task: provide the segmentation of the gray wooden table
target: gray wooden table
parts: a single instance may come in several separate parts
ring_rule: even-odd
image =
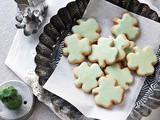
[[[16,3],[12,0],[0,0],[0,84],[3,82],[14,79],[16,79],[20,80],[20,78],[13,73],[9,68],[5,66],[4,62],[6,58],[8,52],[12,43],[12,41],[15,35],[17,30],[16,29],[14,25],[16,21],[15,20],[15,16],[17,12],[17,10]],[[36,105],[33,114],[29,119],[30,120],[59,120],[59,118],[47,107],[42,103],[37,100],[36,101]],[[152,112],[151,116],[149,116],[148,118],[142,119],[145,120],[159,120],[160,118],[160,108]],[[53,1],[54,3],[54,0]]]

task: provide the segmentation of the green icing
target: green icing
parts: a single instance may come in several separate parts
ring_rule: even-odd
[[[137,19],[132,16],[128,13],[125,13],[122,18],[123,19],[118,19],[117,21],[118,25],[115,26],[114,32],[117,37],[119,34],[123,34],[127,35],[128,39],[130,40],[134,40],[136,38],[140,31],[139,28],[135,27],[134,25],[138,22]]]
[[[81,63],[81,65],[73,70],[74,74],[78,79],[74,82],[77,87],[81,87],[82,85],[82,90],[87,93],[89,93],[93,88],[97,87],[98,84],[97,79],[98,78],[103,75],[103,73],[99,66],[97,66],[99,65],[95,63],[93,64],[89,67],[87,63],[86,62],[82,62],[84,63]]]
[[[94,61],[98,62],[101,67],[105,67],[107,63],[108,64],[113,64],[115,62],[117,54],[118,54],[118,52],[117,48],[113,47],[111,47],[114,43],[113,39],[111,38],[106,38],[102,37],[98,39],[98,44],[96,45],[92,45],[92,52],[89,56],[88,58],[91,62]]]
[[[117,80],[118,84],[119,85],[121,86],[126,90],[130,89],[129,88],[128,84],[132,84],[133,80],[133,76],[131,74],[130,70],[127,68],[121,69],[119,64],[117,63],[113,64],[112,66],[108,66],[105,70],[105,73],[108,73],[106,74],[113,78]]]
[[[133,48],[135,45],[135,43],[131,41],[128,42],[130,42],[130,46],[127,48],[125,50],[126,55],[130,54],[128,53],[133,53]]]
[[[76,34],[72,34],[74,35],[69,36],[65,39],[65,43],[67,47],[64,48],[63,51],[64,54],[69,54],[68,56],[68,60],[71,62],[77,63],[82,62],[80,61],[84,59],[84,55],[88,55],[91,51],[91,47],[89,43],[88,39],[84,38],[86,39],[82,39],[80,40],[78,35]]]
[[[152,64],[153,62],[155,66],[156,62],[157,62],[157,58],[152,47],[150,46],[145,47],[142,51],[138,46],[137,46],[133,48],[135,52],[136,53],[129,53],[127,57],[128,63],[128,67],[131,69],[135,69],[133,70],[137,69],[138,76],[139,75],[143,75],[141,76],[150,75],[154,72],[154,68]]]
[[[112,101],[117,103],[115,104],[119,104],[118,103],[122,102],[122,98],[124,90],[118,86],[115,86],[116,80],[113,79],[109,77],[101,77],[99,80],[99,87],[98,87],[94,89],[93,89],[92,93],[95,94],[95,100],[96,104],[97,104],[106,108],[108,108],[112,105]]]
[[[8,86],[10,85],[6,86],[3,86],[0,90],[0,100],[10,109],[15,109],[19,107],[22,103],[22,97],[21,96],[16,89],[12,86]]]
[[[133,53],[133,48],[135,45],[136,44],[132,41],[128,41],[130,42],[130,46],[125,49],[126,57],[129,53]],[[127,58],[123,59],[123,61],[122,61],[124,66],[127,66],[127,59],[125,59]]]
[[[80,24],[73,27],[72,28],[73,33],[75,33],[79,34],[83,37],[88,38],[90,43],[91,44],[97,41],[97,39],[101,36],[96,32],[101,30],[99,30],[100,28],[100,27],[96,20],[94,19],[89,19],[86,21],[84,21],[80,19],[80,20],[77,21],[78,24]]]
[[[120,36],[119,34],[115,40],[114,38],[114,42],[115,46],[113,46],[117,48],[119,52],[118,53],[117,60],[120,61],[124,59],[126,55],[125,50],[124,52],[124,47],[125,49],[128,45],[129,47],[129,42],[126,38],[124,34],[120,34]]]

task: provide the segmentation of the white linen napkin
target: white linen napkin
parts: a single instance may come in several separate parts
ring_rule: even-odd
[[[86,116],[88,117],[106,120],[108,119],[111,120],[125,120],[130,113],[134,106],[139,93],[143,84],[145,77],[140,77],[135,74],[134,75],[135,82],[130,87],[130,91],[126,92],[123,103],[122,104],[113,106],[111,109],[104,109],[97,106],[94,102],[94,100],[93,95],[83,93],[81,89],[77,89],[75,86],[73,81],[75,80],[74,75],[73,77],[72,70],[74,69],[75,65],[74,66],[70,64],[69,63],[66,57],[62,56],[62,57],[56,69],[44,86],[44,88],[53,93],[59,96],[72,104]],[[98,1],[100,0],[91,0],[84,14],[83,18],[86,19],[90,17],[94,17],[100,24],[102,28],[101,36],[107,36],[112,35],[110,31],[111,27],[114,25],[112,21],[114,17],[118,17],[121,18],[122,13],[126,12],[127,11],[123,9],[108,2],[104,0]],[[148,45],[152,46],[156,52],[158,50],[158,46],[160,43],[160,24],[157,22],[132,13],[139,21],[139,25],[141,32],[139,37],[136,41],[136,44],[141,48],[143,48]]]

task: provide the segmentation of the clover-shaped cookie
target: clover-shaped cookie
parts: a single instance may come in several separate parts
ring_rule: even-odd
[[[140,76],[147,76],[153,74],[154,70],[154,66],[157,62],[157,58],[155,53],[152,47],[151,46],[147,46],[142,50],[137,46],[133,48],[133,52],[135,53],[129,53],[127,56],[128,65],[129,69],[133,70],[137,70],[137,74]]]
[[[100,67],[104,68],[107,64],[109,65],[113,64],[116,60],[116,56],[118,55],[118,49],[112,46],[114,46],[114,40],[112,38],[108,38],[102,37],[98,39],[98,44],[96,45],[92,45],[92,52],[89,56],[89,58],[88,56],[89,61],[94,62],[98,62],[100,66]]]
[[[126,55],[125,50],[128,46],[129,48],[130,42],[129,41],[124,34],[119,34],[115,40],[114,38],[114,48],[115,46],[118,50],[118,54],[116,60],[116,62],[121,61],[124,59]]]
[[[75,84],[77,88],[81,88],[82,86],[82,90],[86,93],[92,92],[91,91],[92,89],[96,87],[97,87],[98,84],[97,79],[98,78],[102,76],[103,74],[103,73],[98,64],[96,63],[95,63],[90,66],[85,62],[82,62],[80,66],[76,67],[73,71],[75,77],[78,78],[78,79],[74,81],[74,85]]]
[[[120,86],[116,86],[117,84],[116,80],[110,77],[106,76],[107,77],[101,77],[98,81],[99,85],[100,86],[92,90],[92,94],[96,95],[95,96],[95,103],[99,106],[106,108],[110,108],[113,104],[113,103],[115,104],[119,104],[123,101],[124,93],[124,89]]]
[[[140,34],[140,30],[137,26],[138,24],[138,20],[130,14],[128,13],[124,13],[122,17],[122,19],[118,19],[120,18],[115,17],[113,21],[115,24],[118,24],[116,25],[115,25],[111,28],[111,32],[116,36],[118,36],[120,34],[125,34],[129,40],[133,40]]]
[[[72,34],[74,35],[68,36],[66,37],[64,41],[64,43],[66,47],[64,48],[63,49],[63,54],[66,56],[68,56],[68,59],[71,64],[80,63],[84,60],[86,55],[89,55],[91,51],[91,47],[89,43],[89,40],[87,38],[81,39],[81,36],[77,34]]]
[[[90,39],[89,40],[90,44],[91,44],[97,41],[100,36],[99,34],[101,29],[100,25],[99,25],[95,19],[91,18],[90,18],[86,21],[80,20],[82,19],[77,20],[77,23],[80,24],[73,27],[72,28],[73,33],[80,34],[82,37]]]
[[[111,66],[107,66],[105,70],[105,73],[109,76],[117,80],[118,85],[123,87],[125,90],[129,90],[129,84],[132,84],[134,79],[133,78],[133,77],[129,69],[127,68],[125,68],[121,69],[120,67],[120,63],[116,63]]]

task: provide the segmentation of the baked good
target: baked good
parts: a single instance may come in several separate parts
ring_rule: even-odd
[[[129,13],[125,13],[122,15],[122,19],[120,19],[117,17],[114,18],[113,21],[116,25],[115,25],[111,28],[111,32],[116,36],[118,36],[120,34],[125,34],[129,40],[133,40],[131,41],[135,40],[135,39],[140,33],[140,29],[136,26],[138,26],[138,20]]]
[[[109,76],[117,80],[118,85],[123,87],[125,90],[129,90],[129,84],[132,84],[134,80],[134,79],[129,69],[127,68],[123,68],[123,70],[120,66],[120,63],[116,63],[110,66],[107,66],[105,70],[104,70],[107,75],[108,76]]]
[[[116,80],[112,78],[107,76],[105,78],[104,76],[102,77],[98,80],[99,87],[98,87],[94,89],[93,88],[92,94],[94,94],[95,103],[99,106],[103,107],[104,108],[109,108],[114,104],[118,104],[122,103],[124,96],[124,89],[120,86],[116,86],[117,84]]]
[[[89,18],[88,20],[84,21],[81,19],[77,20],[78,25],[73,26],[72,28],[72,32],[78,34],[80,34],[82,37],[90,39],[89,40],[90,44],[95,43],[98,39],[100,37],[100,33],[99,35],[101,28],[97,21],[93,18]]]
[[[92,47],[92,51],[88,58],[90,60],[88,61],[94,62],[98,62],[100,67],[103,68],[107,65],[111,65],[111,64],[115,63],[117,55],[118,55],[118,49],[112,46],[114,46],[114,40],[110,38],[109,38],[102,37],[98,39],[98,43],[99,44],[90,46]]]
[[[147,76],[153,74],[155,69],[154,70],[154,65],[156,64],[158,60],[154,51],[152,47],[151,46],[147,46],[141,50],[138,46],[137,46],[133,48],[133,53],[129,53],[127,56],[127,59],[128,63],[127,64],[129,69],[132,70],[136,70],[138,75],[141,76]]]
[[[64,41],[64,43],[66,47],[63,48],[63,55],[68,56],[68,60],[71,64],[80,63],[83,61],[84,61],[86,55],[89,55],[91,52],[91,47],[89,43],[89,40],[87,38],[83,38],[83,40],[81,36],[77,34],[72,34],[74,35],[67,36]]]
[[[77,88],[81,88],[82,86],[82,90],[86,93],[87,93],[91,92],[93,88],[97,87],[98,84],[97,79],[103,75],[103,71],[102,71],[97,63],[95,63],[90,66],[85,62],[82,62],[80,66],[76,67],[73,71],[74,76],[78,79],[74,81],[74,85],[75,84]]]

